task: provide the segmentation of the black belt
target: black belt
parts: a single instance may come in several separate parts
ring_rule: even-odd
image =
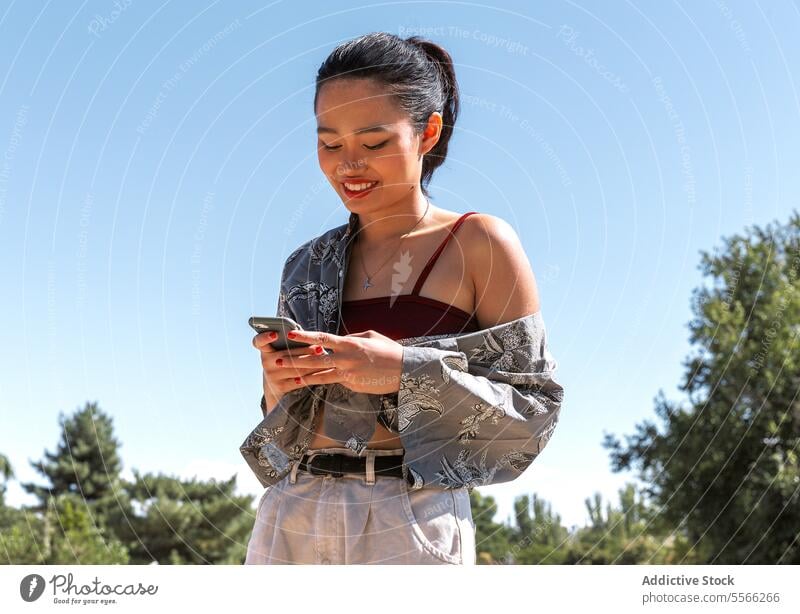
[[[335,453],[319,453],[314,455],[309,465],[310,454],[304,454],[300,461],[298,468],[316,475],[331,475],[335,477],[342,477],[345,473],[366,475],[366,457],[357,457],[345,454]],[[376,475],[390,476],[402,478],[402,463],[404,455],[375,455],[374,460],[374,471]]]

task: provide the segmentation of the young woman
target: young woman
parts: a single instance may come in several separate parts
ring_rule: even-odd
[[[459,95],[452,59],[442,47],[418,37],[403,39],[388,33],[371,33],[339,45],[318,69],[315,103],[320,168],[358,225],[344,268],[336,335],[304,330],[293,337],[312,346],[278,353],[271,349],[267,332],[256,336],[253,343],[261,352],[264,375],[263,409],[266,416],[285,400],[321,384],[345,392],[369,393],[375,399],[398,398],[405,348],[396,340],[427,335],[465,334],[538,313],[539,300],[534,276],[518,237],[508,223],[492,215],[470,212],[463,215],[432,204],[426,188],[434,172],[444,161],[459,108]],[[245,563],[428,563],[475,564],[475,527],[471,513],[468,487],[409,489],[400,472],[405,453],[396,414],[382,412],[371,438],[345,444],[322,427],[327,424],[333,429],[343,420],[321,418],[335,408],[335,397],[327,396],[304,456],[262,496]],[[291,293],[320,291],[299,284],[282,290],[278,310],[286,315]],[[320,361],[321,346],[334,352],[326,356],[325,369]],[[308,306],[310,294],[302,294],[301,303]],[[536,454],[523,456],[529,463]]]

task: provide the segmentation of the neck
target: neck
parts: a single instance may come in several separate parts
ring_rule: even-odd
[[[382,243],[395,241],[413,228],[415,232],[425,226],[427,219],[431,217],[434,209],[433,203],[428,208],[428,202],[418,184],[413,191],[409,192],[408,196],[388,206],[366,212],[358,212],[359,227],[357,240],[363,244],[378,245]],[[427,209],[426,220],[420,220]]]

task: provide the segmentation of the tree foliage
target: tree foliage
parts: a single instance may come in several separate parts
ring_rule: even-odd
[[[692,551],[684,562],[739,564],[800,563],[800,466],[797,461],[800,432],[800,346],[800,216],[796,211],[786,225],[768,225],[725,240],[725,247],[713,254],[702,253],[701,269],[711,283],[695,291],[692,307],[695,316],[689,327],[696,352],[684,362],[685,377],[681,387],[690,400],[685,404],[668,401],[660,390],[655,409],[660,425],[645,420],[624,443],[607,433],[604,444],[610,449],[614,471],[635,468],[647,486],[647,495],[660,510],[659,521],[687,539]]]
[[[138,563],[187,564],[238,564],[244,561],[246,543],[254,521],[253,496],[234,495],[235,476],[223,481],[182,480],[172,476],[134,473],[133,481],[122,479],[118,440],[114,437],[112,420],[92,402],[68,418],[60,414],[61,436],[54,452],[45,451],[43,460],[30,464],[48,481],[46,485],[23,483],[22,487],[37,498],[36,504],[17,509],[5,505],[6,482],[14,475],[8,457],[0,455],[0,476],[4,479],[0,490],[0,560],[6,563],[83,564]]]

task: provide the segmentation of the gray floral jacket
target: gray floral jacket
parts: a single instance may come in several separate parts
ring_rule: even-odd
[[[510,481],[520,476],[547,444],[557,423],[563,398],[563,387],[553,378],[558,365],[549,351],[542,311],[474,332],[423,336],[395,340],[403,345],[402,372],[398,392],[391,394],[356,393],[338,383],[312,385],[286,393],[240,445],[240,452],[264,487],[280,481],[307,450],[314,433],[320,403],[325,403],[323,432],[361,455],[378,422],[399,435],[404,451],[403,473],[411,489],[474,487]],[[352,239],[358,226],[358,216],[352,213],[348,222],[304,243],[288,256],[282,273],[277,313],[292,318],[306,330],[338,332],[343,288]]]

